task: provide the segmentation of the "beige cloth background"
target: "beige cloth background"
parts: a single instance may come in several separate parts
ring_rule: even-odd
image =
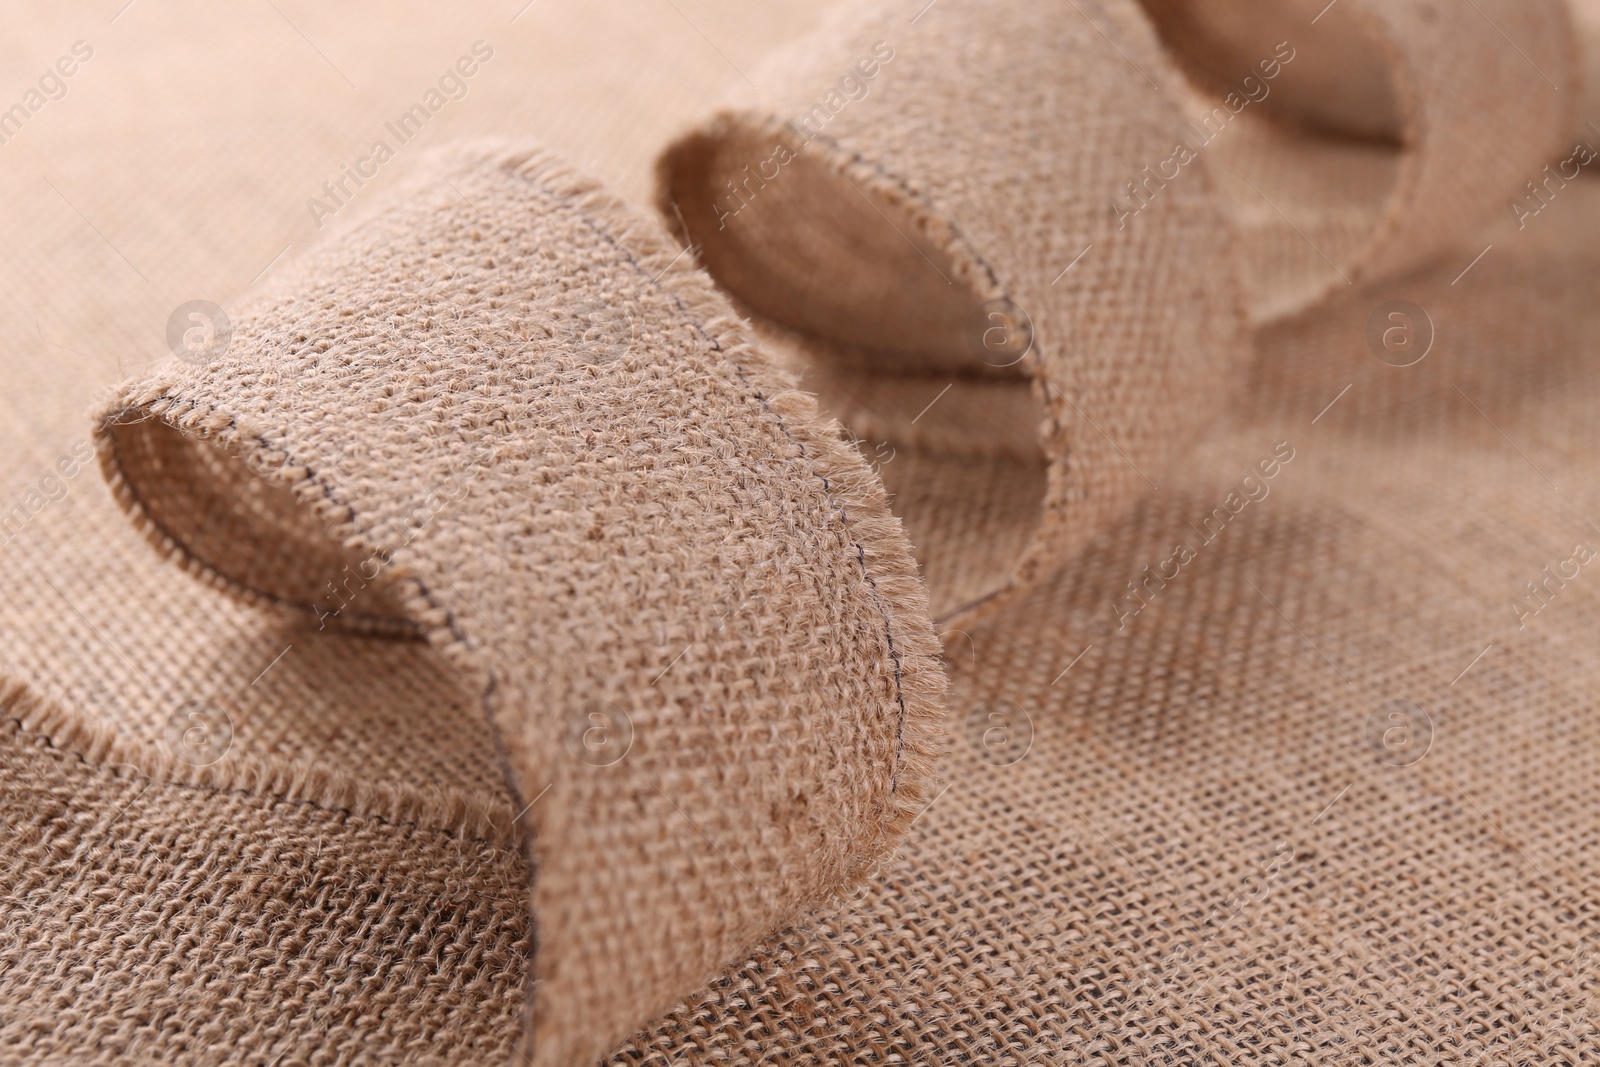
[[[1441,177],[1395,201],[1386,174],[1411,158],[1361,143],[1335,158],[1318,142],[1298,170],[1270,151],[1204,163],[1239,222],[1241,289],[1259,327],[1234,397],[1207,409],[1203,440],[997,613],[947,634],[952,742],[941,789],[878,877],[848,903],[813,914],[680,1004],[615,1055],[623,1062],[1352,1062],[1592,1062],[1595,910],[1592,635],[1598,606],[1583,571],[1530,602],[1526,589],[1591,539],[1593,222],[1590,180],[1570,182],[1520,231],[1501,205],[1582,122],[1582,107],[1535,98],[1565,39],[1532,6],[1482,5],[1500,26],[1464,31],[1471,77],[1448,86],[1470,118]],[[677,4],[328,12],[282,6],[232,13],[140,3],[121,10],[13,16],[6,70],[42,72],[82,39],[95,53],[0,152],[6,186],[4,500],[45,499],[4,549],[5,849],[2,1058],[213,1062],[505,1061],[521,1029],[529,883],[486,724],[449,663],[423,645],[312,632],[197,583],[143,546],[89,466],[56,464],[90,436],[85,411],[106,386],[159,360],[171,308],[199,296],[231,305],[317,237],[305,203],[479,39],[496,53],[377,181],[397,186],[434,144],[482,133],[530,135],[640,205],[652,198],[652,157],[669,136],[746,91],[764,56],[813,22],[810,12]],[[176,708],[198,696],[225,706],[235,733],[225,762],[198,771],[158,757]],[[1436,347],[1413,368],[1378,363],[1362,337],[1373,308],[1395,298],[1428,310]],[[1212,543],[1188,532],[1282,441],[1294,457]],[[1431,746],[1418,761],[1382,743],[1393,699],[1413,700],[1431,721]],[[1131,618],[1126,584],[1171,555],[1175,536],[1197,546],[1194,558]],[[1395,260],[1364,249],[1384,211],[1420,229]],[[882,475],[907,498],[941,466],[898,451]],[[1024,757],[1003,767],[981,738],[998,721],[1032,739]],[[1486,163],[1483,191],[1451,204],[1455,158]],[[943,4],[898,12],[906,36],[938,30]],[[978,560],[997,543],[978,532],[938,559]],[[1309,197],[1287,205],[1250,160]],[[1277,209],[1248,201],[1233,175],[1252,177]],[[871,131],[873,96],[843,113]],[[1372,190],[1314,211],[1316,195]],[[988,511],[960,489],[953,515]],[[1312,280],[1328,259],[1353,277]],[[1428,73],[1407,53],[1388,68]]]

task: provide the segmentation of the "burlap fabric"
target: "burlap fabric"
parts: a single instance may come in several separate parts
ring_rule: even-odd
[[[299,607],[321,626],[418,633],[464,662],[506,750],[508,773],[531,838],[537,942],[530,1059],[547,1064],[590,1061],[758,939],[860,880],[927,802],[944,678],[910,551],[859,454],[814,418],[812,399],[785,387],[699,273],[666,274],[676,253],[612,199],[541,154],[494,153],[442,159],[395,193],[395,201],[285,279],[285,291],[241,318],[230,354],[198,371],[178,367],[118,395],[100,429],[101,461],[120,500],[162,550],[243,597]]]
[[[971,6],[945,12],[910,36],[899,9],[855,7],[755,75],[762,85],[788,88],[760,110],[732,111],[671,147],[663,161],[661,201],[675,208],[709,271],[759,317],[787,329],[792,358],[821,364],[820,373],[857,378],[843,416],[863,439],[917,452],[916,489],[886,472],[925,559],[960,560],[960,570],[930,574],[935,613],[943,624],[961,625],[979,611],[994,611],[1042,570],[1076,551],[1157,478],[1226,396],[1245,351],[1241,306],[1226,218],[1216,211],[1208,177],[1175,186],[1160,218],[1122,227],[1106,208],[1106,194],[1125,175],[1170,151],[1178,105],[1168,98],[1130,98],[1124,75],[1130,61],[1175,79],[1152,30],[1133,6],[1095,6],[1100,25],[1070,4]],[[967,418],[981,427],[1042,425],[1035,448],[996,447],[990,434],[916,434],[918,399],[978,408]],[[986,466],[1012,499],[999,522],[983,522],[996,509],[942,467]],[[832,109],[842,89],[871,86],[867,99]]]
[[[654,196],[693,254],[538,150],[398,155],[375,188],[337,199],[320,252],[299,261],[248,206],[287,183],[276,218],[308,217],[303,199],[483,34],[463,24],[451,55],[393,40],[381,60],[340,46],[372,32],[355,16],[274,12],[259,62],[214,54],[180,69],[150,59],[198,32],[244,29],[238,15],[132,8],[71,85],[2,150],[21,147],[4,324],[23,356],[7,362],[7,468],[28,516],[6,543],[2,1057],[9,1061],[582,1062],[613,1048],[612,1062],[1593,1063],[1594,664],[1592,360],[1595,196],[1566,138],[1585,128],[1571,18],[1560,5],[1373,6],[1344,0],[1305,19],[1270,86],[1147,200],[1127,198],[1167,123],[1177,139],[1252,40],[1205,11],[1107,4],[844,13],[764,66],[753,62],[808,18],[703,10],[495,12],[494,54],[428,130],[533,134],[643,202],[652,152],[674,134]],[[114,132],[129,113],[79,79],[103,69],[158,145],[237,122],[230,109],[284,90],[272,63],[287,56],[321,81],[293,91],[305,124],[230,142],[221,182]],[[899,657],[927,655],[929,617],[941,618],[951,685],[939,785],[902,796],[894,761]],[[264,294],[228,304],[237,335],[220,358],[137,374],[90,425],[81,414],[96,385],[160,351],[171,306],[223,284]],[[828,126],[742,203],[683,195],[742,175],[744,149],[822,102]],[[565,727],[611,693],[639,712],[627,756],[595,768]],[[858,457],[770,364],[785,362],[857,438]],[[889,509],[904,520],[935,610],[913,583]],[[85,475],[95,425],[117,497]],[[927,712],[938,672],[913,662]],[[1370,105],[1337,104],[1341,72]],[[230,240],[184,221],[230,218]],[[347,73],[359,105],[329,103]],[[28,41],[67,33],[23,19]]]
[[[1258,323],[1292,313],[1367,277],[1392,275],[1429,259],[1470,219],[1523,185],[1564,138],[1579,132],[1580,51],[1568,9],[1556,4],[1471,5],[1456,19],[1429,2],[1383,4],[1241,3],[1224,11],[1218,5],[1162,3],[1151,5],[1179,57],[1189,57],[1210,90],[1189,104],[1192,120],[1215,156],[1243,245],[1243,262],[1253,317]],[[1310,65],[1297,69],[1303,40]],[[1519,61],[1503,64],[1507,46]],[[1492,67],[1496,78],[1477,76]]]

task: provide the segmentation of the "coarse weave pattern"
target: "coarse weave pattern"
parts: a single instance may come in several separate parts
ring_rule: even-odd
[[[423,634],[482,674],[484,708],[499,730],[534,843],[536,936],[533,1063],[590,1060],[777,926],[861,879],[926,802],[942,672],[908,549],[861,462],[747,342],[701,275],[661,276],[674,259],[665,241],[606,196],[538,153],[448,157],[283,282],[285,294],[244,317],[230,355],[199,370],[175,369],[120,393],[99,433],[103,464],[121,499],[160,547],[245,596],[302,605],[323,625]]]
[[[1130,90],[1128,62],[1176,76],[1131,0],[1063,2],[955,6],[908,34],[895,4],[841,9],[831,25],[774,60],[757,75],[776,99],[727,113],[667,150],[660,200],[680,213],[709,271],[757,312],[823,342],[812,357],[819,364],[851,358],[826,346],[832,340],[858,350],[853,359],[888,380],[889,402],[901,400],[899,379],[915,375],[930,397],[945,383],[961,393],[1009,381],[1015,391],[1033,388],[1042,454],[1051,461],[1024,551],[973,553],[968,583],[932,588],[936,617],[952,626],[999,607],[1046,565],[1074,552],[1149,487],[1224,399],[1247,352],[1229,231],[1204,174],[1174,188],[1159,212],[1125,227],[1106,209],[1106,196],[1170,150],[1181,114],[1170,97]],[[868,95],[836,111],[812,99],[818,85],[861,76],[862,62],[878,65]],[[795,156],[772,176],[757,162]]]
[[[1452,286],[1456,265],[1357,292],[1314,317],[1262,334],[1248,392],[1172,479],[1007,614],[953,643],[948,789],[920,820],[893,868],[857,900],[782,939],[619,1053],[613,1064],[908,1062],[1142,1067],[1146,1064],[1500,1063],[1525,1067],[1600,1063],[1600,1033],[1590,1007],[1600,982],[1600,799],[1593,788],[1600,734],[1589,695],[1600,680],[1591,638],[1600,622],[1600,588],[1589,571],[1522,603],[1523,583],[1596,540],[1599,375],[1578,346],[1597,323],[1592,296],[1600,189],[1569,208],[1584,225],[1519,242],[1509,226],[1482,235],[1519,252]],[[1407,369],[1379,364],[1358,338],[1371,308],[1399,292],[1427,306],[1452,346]],[[1221,526],[1196,529],[1280,440],[1294,450],[1265,495]],[[1195,552],[1172,581],[1147,586],[1142,608],[1125,586],[1181,543]],[[1543,309],[1538,321],[1504,315],[1502,301]],[[991,743],[995,725],[1028,742]]]
[[[353,796],[331,807],[320,784],[245,775],[225,782],[173,760],[152,766],[136,746],[64,733],[58,713],[23,691],[0,691],[0,801],[7,811],[6,924],[0,966],[7,994],[0,1020],[0,1058],[7,1062],[94,1063],[352,1063],[506,1061],[515,1042],[529,943],[525,865],[505,812],[498,821],[438,809],[376,811]],[[352,951],[365,941],[381,951]]]
[[[1461,231],[1461,222],[1514,195],[1577,130],[1581,60],[1569,5],[1561,0],[1478,2],[1447,12],[1431,0],[1355,0],[1327,11],[1336,38],[1323,42],[1315,28],[1297,20],[1285,30],[1290,46],[1330,66],[1317,87],[1319,99],[1338,99],[1341,84],[1379,82],[1397,125],[1382,138],[1364,138],[1353,117],[1312,129],[1292,108],[1268,121],[1248,108],[1237,117],[1238,129],[1206,127],[1206,117],[1227,118],[1223,99],[1202,98],[1190,107],[1221,167],[1242,247],[1253,319],[1264,322],[1290,315],[1364,278],[1388,276],[1425,262]],[[1237,55],[1239,76],[1260,79],[1259,61],[1274,54],[1264,41],[1257,55]],[[1179,33],[1172,40],[1180,55],[1194,44]],[[1242,82],[1224,87],[1237,99],[1247,91]]]
[[[0,150],[8,213],[0,279],[0,838],[0,1062],[792,1064],[1598,1064],[1600,686],[1595,310],[1600,189],[1557,166],[1595,138],[1596,4],[1540,0],[1258,0],[805,6],[636,3],[228,9],[174,2],[103,13],[15,11],[3,59],[31,72],[86,35],[95,57]],[[478,73],[322,227],[305,205],[477,40]],[[243,291],[222,358],[145,367],[178,300]],[[656,208],[688,249],[541,150],[423,148],[483,132],[544,142],[641,203],[656,160]],[[947,752],[931,767],[942,686],[934,629],[945,642]],[[92,475],[95,433],[111,490]]]

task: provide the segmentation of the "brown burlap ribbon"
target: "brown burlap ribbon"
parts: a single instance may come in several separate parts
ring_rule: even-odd
[[[761,936],[864,876],[927,801],[943,677],[906,542],[861,460],[771,368],[700,273],[672,269],[677,253],[658,231],[540,153],[454,156],[315,258],[238,325],[228,359],[200,369],[178,365],[120,393],[99,430],[102,464],[122,502],[149,536],[188,567],[245,596],[303,608],[307,625],[419,635],[455,654],[479,682],[532,843],[537,946],[532,1051],[535,1063],[585,1063],[723,967]]]
[[[764,107],[732,109],[669,148],[661,167],[663,205],[681,221],[713,276],[812,366],[815,386],[865,442],[889,441],[897,459],[882,469],[926,565],[936,617],[954,626],[1000,603],[1079,548],[1153,484],[1176,453],[1221,406],[1247,351],[1228,226],[1204,172],[1174,185],[1159,210],[1125,225],[1106,206],[1123,182],[1170,153],[1182,122],[1176,102],[1140,79],[1135,67],[1178,78],[1134,5],[1061,2],[954,8],[912,32],[896,7],[855,8],[755,78],[781,88]],[[1003,488],[1003,503],[973,484],[962,469]],[[966,534],[957,543],[935,544],[940,529]]]
[[[1562,0],[1478,0],[1457,11],[1426,0],[1294,0],[1290,3],[1256,0],[1222,6],[1185,0],[1148,0],[1146,5],[1178,59],[1196,76],[1198,90],[1184,92],[1193,142],[1214,160],[1241,243],[1241,264],[1252,320],[1258,324],[1290,316],[1362,281],[1398,274],[1435,256],[1468,226],[1504,205],[1579,128],[1582,65],[1571,10]]]
[[[1264,3],[1239,12],[1174,1],[1151,4],[1156,24],[1131,0],[954,8],[912,30],[896,5],[854,8],[755,75],[770,99],[730,109],[668,148],[661,165],[661,207],[685,229],[711,273],[810,374],[809,383],[864,441],[922,457],[882,471],[920,549],[936,617],[952,627],[1000,605],[1127,510],[1223,406],[1250,345],[1235,308],[1257,321],[1287,315],[1359,277],[1399,272],[1436,253],[1464,217],[1482,216],[1570,128],[1574,94],[1555,93],[1542,72],[1566,75],[1576,64],[1564,4],[1500,1],[1445,26],[1431,3],[1344,3],[1325,28]],[[1205,89],[1191,88],[1170,58],[1202,57]],[[1509,63],[1503,32],[1526,42],[1525,65]],[[1508,82],[1527,94],[1533,106],[1499,106]],[[956,414],[918,424],[931,397]],[[1465,76],[1466,69],[1510,68],[1508,81]]]
[[[1357,271],[1385,273],[1426,257],[1459,213],[1492,209],[1510,179],[1572,127],[1562,99],[1508,116],[1470,89],[1472,64],[1516,65],[1486,44],[1519,32],[1534,81],[1573,74],[1557,5],[1488,0],[1444,28],[1428,3],[1339,5],[1355,28],[1340,39],[1392,74],[1392,108],[1351,119],[1287,99],[1279,115],[1211,103],[1179,73],[1185,34],[1223,33],[1184,7],[1153,23],[1130,1],[953,6],[912,33],[902,10],[855,10],[756,76],[772,98],[728,110],[670,146],[660,164],[662,209],[723,292],[656,228],[539,152],[469,151],[447,156],[345,229],[238,320],[227,357],[202,367],[173,364],[116,394],[98,428],[101,464],[124,506],[164,552],[240,596],[300,611],[304,625],[426,639],[459,657],[496,729],[535,862],[530,1054],[537,1064],[589,1063],[780,927],[868,875],[930,799],[943,683],[935,631],[995,611],[1124,513],[1221,411],[1251,349],[1247,324],[1290,314]],[[1265,86],[1300,59],[1299,43],[1256,56],[1244,42],[1249,76]],[[778,364],[797,372],[858,439],[856,450]]]

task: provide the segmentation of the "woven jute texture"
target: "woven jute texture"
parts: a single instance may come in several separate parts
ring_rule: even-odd
[[[1590,650],[1600,603],[1577,545],[1593,548],[1596,373],[1580,347],[1593,324],[1597,190],[1584,187],[1569,219],[1590,221],[1519,244],[1514,228],[1483,235],[1518,251],[1449,283],[1482,244],[1464,246],[1459,263],[1367,290],[1261,337],[1248,391],[1174,477],[1004,618],[974,626],[951,650],[953,747],[941,770],[948,789],[918,822],[894,868],[852,907],[817,918],[687,1005],[614,1062],[1205,1064],[1586,1064],[1600,1061],[1600,1033],[1592,1017],[1597,971],[1596,732],[1589,693],[1600,675]],[[1358,337],[1371,309],[1399,293],[1429,309],[1450,347],[1405,370],[1378,363]],[[1540,306],[1542,320],[1506,314],[1501,300]]]
[[[241,316],[229,356],[197,371],[180,365],[116,396],[98,434],[102,465],[119,499],[162,550],[241,595],[301,607],[318,625],[419,634],[459,659],[479,681],[533,845],[535,948],[531,1061],[587,1062],[768,933],[861,879],[928,801],[944,674],[909,548],[862,459],[762,357],[700,273],[664,274],[677,254],[658,230],[539,152],[444,156],[327,249],[284,277],[281,293]]]
[[[1243,261],[1253,320],[1261,323],[1293,313],[1366,277],[1390,275],[1424,262],[1488,204],[1497,204],[1536,173],[1539,165],[1580,131],[1581,60],[1571,14],[1565,2],[1472,4],[1455,14],[1428,0],[1327,5],[1314,3],[1213,5],[1163,2],[1151,4],[1178,57],[1199,55],[1216,66],[1188,108],[1196,142],[1215,157],[1243,245]],[[1296,69],[1303,53],[1312,66]],[[1504,61],[1508,46],[1517,62]]]
[[[497,1063],[1596,1064],[1598,658],[1595,327],[1594,4],[1412,2],[926,4],[824,9],[703,3],[228,10],[180,4],[13,15],[8,57],[21,71],[76,68],[5,143],[0,382],[0,1063]],[[167,328],[216,325],[193,298],[224,301],[227,342],[173,360]]]
[[[903,35],[904,15],[893,5],[853,6],[803,44],[781,54],[754,77],[776,91],[759,109],[730,110],[670,148],[661,165],[663,206],[680,217],[708,270],[755,314],[787,330],[791,348],[836,373],[862,378],[843,417],[866,440],[945,455],[948,466],[987,465],[1020,496],[1021,521],[947,547],[952,511],[992,511],[955,476],[929,471],[948,491],[921,507],[902,508],[926,560],[944,554],[962,559],[961,573],[931,586],[937,618],[955,627],[1030,583],[1043,567],[1073,553],[1151,485],[1233,386],[1246,348],[1230,232],[1205,175],[1175,186],[1160,215],[1120,229],[1105,200],[1127,175],[1170,152],[1182,116],[1172,98],[1129,92],[1128,63],[1178,78],[1135,5],[1061,3],[959,6]],[[931,440],[910,434],[917,397],[976,407],[979,426],[1041,426],[1032,455],[972,441]],[[916,490],[894,472],[889,485],[909,503]],[[858,103],[841,96],[840,85],[867,90]]]
[[[1241,303],[1257,322],[1284,316],[1368,274],[1389,275],[1436,254],[1458,216],[1481,213],[1566,134],[1576,105],[1540,73],[1545,67],[1576,82],[1577,44],[1564,6],[1507,3],[1435,32],[1432,4],[1346,5],[1313,47],[1310,77],[1294,66],[1315,9],[1305,14],[1160,3],[1154,25],[1135,3],[967,5],[904,37],[898,7],[852,8],[755,75],[771,100],[726,112],[670,147],[661,164],[661,205],[687,230],[708,270],[813,371],[812,383],[864,440],[948,455],[948,474],[884,472],[921,548],[937,618],[955,627],[997,606],[1088,540],[1158,482],[1166,467],[1236,386],[1246,342],[1234,317]],[[991,430],[956,437],[912,425],[915,393],[978,409],[964,420]],[[984,524],[996,508],[961,477],[975,465],[1009,485],[1013,517]],[[1176,61],[1212,60],[1239,82],[1191,88],[1156,38],[1158,24]],[[1315,112],[1347,79],[1377,99],[1345,119]],[[1464,71],[1503,66],[1506,31],[1531,49],[1505,80],[1467,77]],[[1016,425],[1041,422],[1038,455],[1001,445]],[[1383,104],[1396,113],[1390,130],[1364,127]],[[961,526],[978,532],[941,551]],[[1279,80],[1292,87],[1287,104],[1272,92]],[[1019,395],[1031,381],[1036,408]]]

